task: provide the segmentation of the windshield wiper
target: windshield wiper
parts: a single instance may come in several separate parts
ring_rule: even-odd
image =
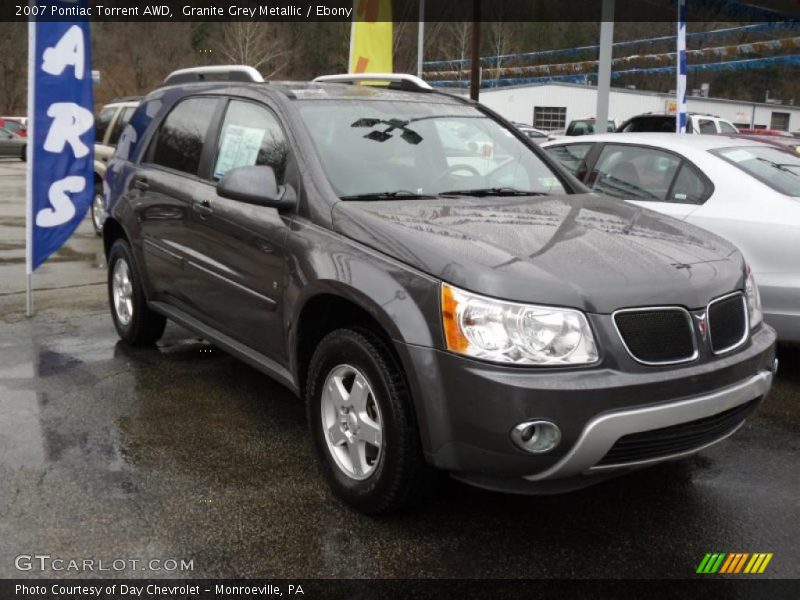
[[[435,199],[437,196],[421,194],[405,190],[395,190],[397,191],[377,192],[365,193],[345,196],[341,196],[340,199],[349,201],[356,200],[381,200],[402,198],[411,200],[420,199]]]
[[[543,196],[548,194],[543,192],[524,190],[508,187],[495,187],[491,188],[483,188],[460,190],[455,190],[443,192],[439,194],[440,197],[445,196],[471,196],[476,197],[501,196]]]
[[[757,157],[758,160],[765,162],[771,166],[777,169],[790,174],[794,175],[798,175],[798,173],[791,169],[796,169],[800,168],[800,165],[792,163],[780,163],[769,160],[761,157]]]

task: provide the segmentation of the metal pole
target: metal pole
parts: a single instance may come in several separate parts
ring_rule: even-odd
[[[686,0],[678,0],[677,62],[676,106],[677,105],[676,133],[686,133],[687,123],[687,101],[686,90],[687,86],[686,67]]]
[[[601,11],[600,45],[599,54],[596,113],[595,133],[606,133],[609,113],[609,102],[611,78],[612,60],[615,0],[603,0]]]
[[[31,147],[27,153],[26,170],[26,316],[29,318],[33,316],[33,291],[32,287],[33,259],[33,165],[35,157]],[[35,109],[35,97],[34,86],[36,59],[36,29],[35,21],[31,19],[28,24],[28,116],[28,139],[33,147],[35,143],[35,128],[36,124]]]
[[[471,46],[471,64],[470,87],[470,98],[476,102],[479,100],[480,82],[480,45],[481,33],[480,29],[481,9],[481,0],[473,0],[473,14]]]
[[[425,10],[425,0],[419,0],[419,13],[418,30],[417,53],[417,76],[421,78],[423,77],[424,47]]]

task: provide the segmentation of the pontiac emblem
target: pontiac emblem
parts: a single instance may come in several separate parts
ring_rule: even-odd
[[[697,321],[697,328],[699,332],[702,339],[705,340],[707,336],[708,325],[706,312],[700,315],[694,315],[694,317]]]

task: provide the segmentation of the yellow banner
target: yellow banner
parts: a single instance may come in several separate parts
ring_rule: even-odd
[[[355,0],[355,10],[351,33],[349,73],[393,73],[393,29],[391,0]]]

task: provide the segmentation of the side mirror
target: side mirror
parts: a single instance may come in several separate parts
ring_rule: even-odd
[[[251,204],[285,210],[293,207],[295,203],[295,196],[288,186],[279,186],[276,181],[274,170],[269,166],[248,166],[233,169],[227,172],[217,185],[217,192],[219,196],[238,201]]]

